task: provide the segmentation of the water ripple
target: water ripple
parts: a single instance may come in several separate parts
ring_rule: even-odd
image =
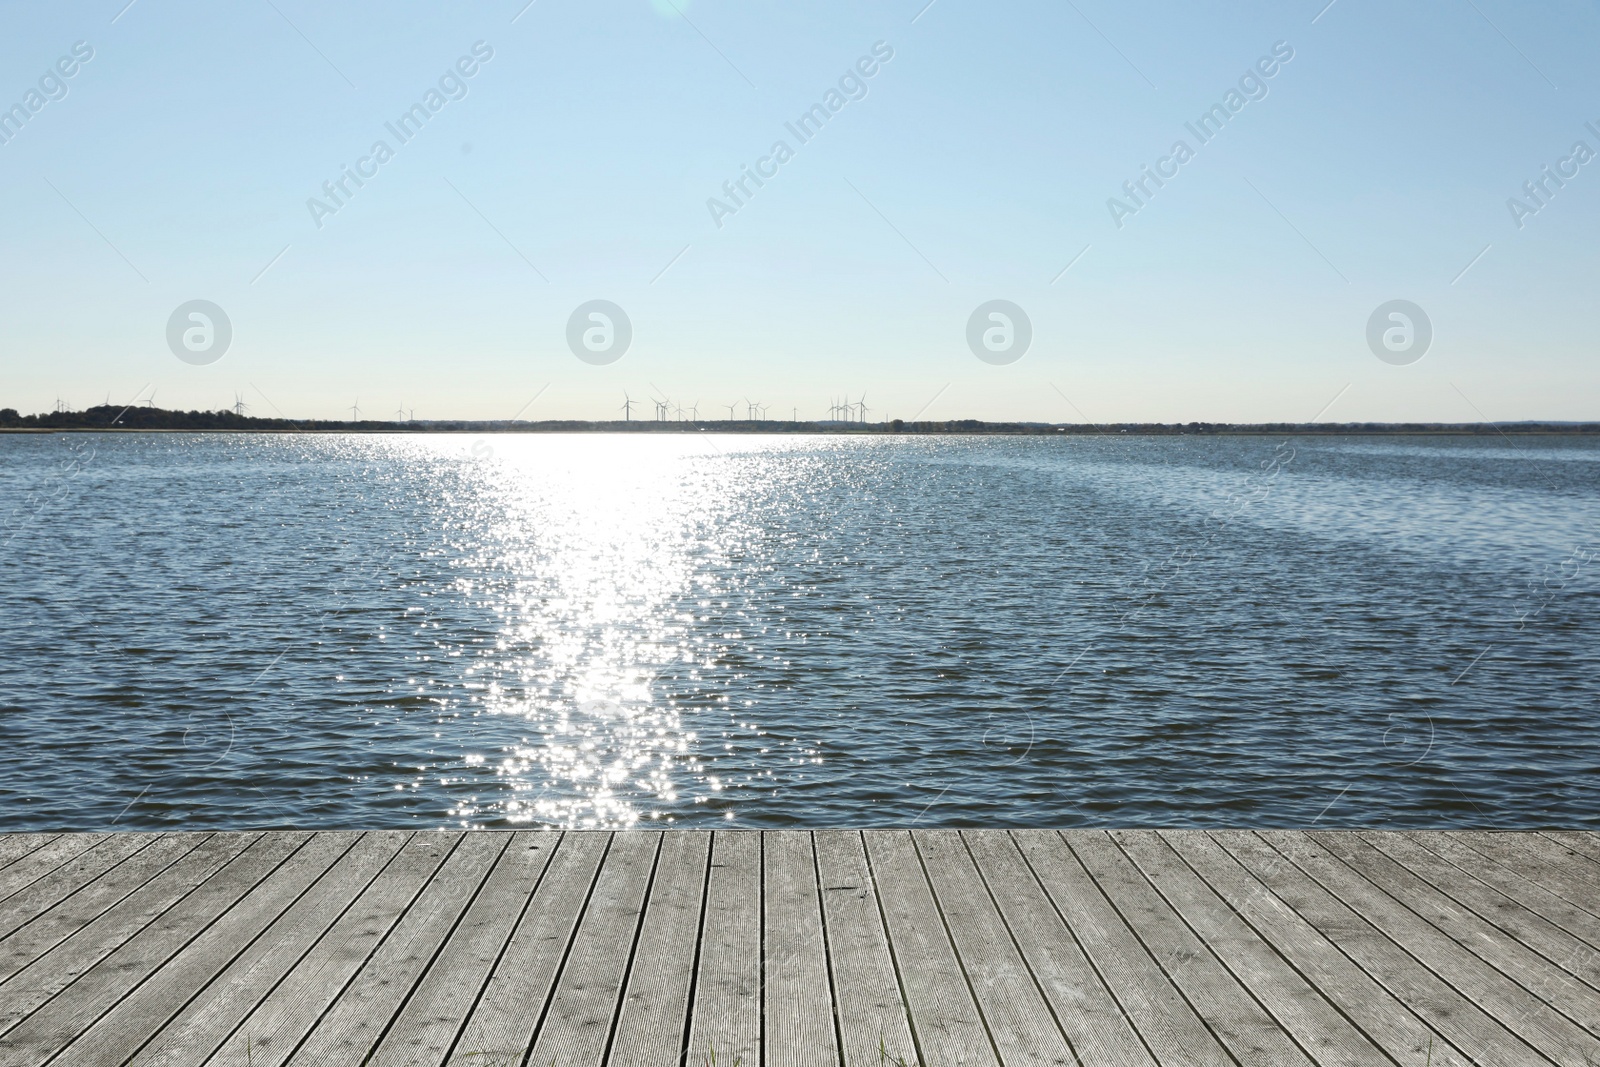
[[[381,826],[1554,825],[1600,827],[1600,642],[1596,635],[1600,449],[1586,438],[1442,439],[713,437],[704,436],[303,436],[142,435],[0,436],[0,808],[7,829]]]

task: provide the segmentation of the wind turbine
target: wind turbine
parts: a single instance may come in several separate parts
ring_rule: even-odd
[[[150,397],[146,399],[147,408],[153,408],[153,402],[154,396],[156,391],[153,388]]]
[[[728,421],[732,422],[735,418],[734,411],[737,403],[732,403],[725,405],[729,411]]]
[[[866,417],[869,410],[864,401],[864,392],[858,403],[858,407],[860,415],[859,421],[865,425],[867,419]]]
[[[695,401],[691,409],[691,419],[696,422],[698,422],[698,401]]]
[[[356,402],[352,406],[352,421],[359,422],[360,418],[359,399],[357,398]]]
[[[631,411],[633,404],[629,395],[625,390],[625,402],[622,408],[625,414],[625,422],[631,422]]]
[[[234,408],[235,415],[243,418],[244,412],[248,409],[248,405],[243,402],[241,393],[236,392],[236,398]]]

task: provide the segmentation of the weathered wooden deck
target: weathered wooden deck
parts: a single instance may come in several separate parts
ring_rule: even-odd
[[[0,836],[0,1063],[7,1065],[511,1065],[830,1065],[927,1064],[1292,1065],[1600,1064],[1600,836],[1584,833],[1051,832],[1042,831],[590,832],[314,832]]]

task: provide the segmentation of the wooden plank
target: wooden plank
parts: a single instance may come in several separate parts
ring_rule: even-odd
[[[803,831],[773,831],[764,833],[763,891],[765,940],[763,986],[766,1042],[764,1062],[773,1067],[820,1067],[839,1063],[832,1007],[831,982],[827,962],[815,861],[810,834]]]
[[[535,1041],[528,1063],[601,1064],[613,1030],[620,994],[625,980],[661,842],[660,832],[629,832],[615,834]]]
[[[361,835],[316,835],[301,854],[310,861],[320,846],[334,861],[324,866],[320,861],[285,865],[146,981],[81,1030],[60,1054],[70,1062],[122,1063],[148,1041],[194,997],[206,989],[240,953],[249,949],[277,920],[343,860],[345,856],[362,845]]]
[[[1156,1059],[1163,1064],[1232,1067],[1233,1060],[1143,946],[1057,831],[1025,830],[1012,833],[1031,870],[1062,917]]]
[[[293,1061],[314,1064],[362,1064],[375,1062],[372,1054],[385,1031],[476,896],[509,840],[507,834],[459,833],[440,834],[442,846],[459,842],[392,932],[376,950],[293,1055]]]
[[[1600,916],[1600,890],[1589,876],[1586,859],[1560,843],[1536,834],[1518,834],[1499,832],[1452,832],[1443,836],[1466,844],[1474,850],[1512,868],[1520,875],[1548,888],[1574,906]]]
[[[365,834],[329,871],[279,915],[263,933],[247,946],[236,946],[238,952],[158,1030],[155,1021],[173,994],[158,977],[118,1007],[131,1018],[124,1026],[111,1025],[119,1013],[110,1014],[73,1046],[76,1055],[109,1058],[114,1050],[137,1048],[132,1038],[140,1034],[153,1034],[141,1050],[126,1061],[137,1067],[166,1067],[203,1062],[247,1017],[263,997],[279,983],[405,845],[412,833],[406,831],[376,831]]]
[[[1062,835],[1081,862],[1163,970],[1235,1058],[1243,1065],[1268,1065],[1309,1064],[1307,1057],[1180,919],[1104,832],[1076,832]]]
[[[868,831],[567,834],[523,833],[393,834],[0,835],[0,1056],[0,1064],[283,1067],[300,1063],[391,1065],[604,1064],[651,1067],[814,1064],[885,1067],[882,1056],[924,1064],[1085,1064],[1432,1063],[1437,1067],[1600,1061],[1600,857],[1600,840],[1587,833]]]
[[[1467,1050],[1478,1063],[1501,1065],[1525,1064],[1537,1055],[1531,1047],[1501,1026],[1494,1018],[1413,957],[1371,923],[1255,833],[1248,831],[1213,831],[1209,835],[1296,912],[1345,953],[1373,979],[1389,991],[1457,1049]]]
[[[1368,843],[1459,904],[1594,988],[1600,990],[1600,950],[1544,916],[1538,894],[1550,895],[1526,882],[1501,888],[1495,882],[1510,883],[1512,878],[1497,879],[1492,871],[1497,865],[1459,845],[1460,850],[1478,861],[1465,868],[1424,845],[1435,835],[1402,834],[1391,832],[1369,832],[1362,835]],[[1600,933],[1600,921],[1567,906],[1564,910],[1588,917],[1596,931]]]
[[[836,1019],[841,1038],[843,1067],[885,1067],[879,1050],[906,1055],[909,1061],[914,1045],[877,897],[867,865],[864,845],[860,832],[823,830],[813,836],[833,983]]]
[[[93,848],[65,863],[19,890],[0,905],[0,936],[11,934],[102,876],[159,839],[161,835],[149,833],[114,834]]]
[[[403,916],[454,847],[454,839],[445,835],[417,833],[294,969],[253,1011],[247,1021],[217,1050],[210,1061],[220,1065],[244,1063],[254,1067],[277,1067],[287,1061],[301,1042]]]
[[[1537,835],[1528,835],[1527,843],[1532,848],[1541,838],[1555,844],[1563,855],[1581,856],[1589,860],[1589,864],[1575,865],[1574,873],[1600,888],[1600,839],[1591,833],[1550,831]]]
[[[373,1064],[443,1065],[511,934],[529,896],[535,892],[560,836],[546,831],[525,831],[514,834],[499,832],[506,845],[474,901],[373,1054]],[[458,1060],[469,1065],[478,1060]]]
[[[0,870],[0,915],[5,914],[11,898],[37,881],[87,853],[113,839],[113,835],[73,833],[61,835],[40,848],[31,851]]]
[[[5,867],[56,839],[61,835],[48,833],[0,833],[0,870]]]
[[[890,1048],[889,1056],[921,1064],[995,1064],[999,1062],[953,946],[948,935],[909,831],[874,830],[864,833],[869,865],[883,910],[890,945],[909,1014],[916,1055]]]
[[[547,871],[524,908],[515,930],[458,1040],[452,1060],[467,1065],[520,1064],[528,1049],[598,876],[611,836],[608,832],[564,832],[556,847]]]
[[[1434,1031],[1392,993],[1376,981],[1266,885],[1243,867],[1204,831],[1164,831],[1162,837],[1230,908],[1338,1008],[1393,1060],[1403,1064],[1430,1061],[1437,1067],[1468,1067],[1472,1058]]]
[[[1363,1065],[1381,1061],[1385,1054],[1218,897],[1157,832],[1151,831],[1113,831],[1110,836],[1193,933],[1308,1056],[1321,1065]]]
[[[912,833],[943,918],[1001,1061],[1009,1067],[1077,1064],[1077,1060],[985,886],[958,830],[929,830]]]
[[[1592,894],[1576,880],[1568,878],[1562,865],[1527,850],[1510,834],[1436,833],[1420,839],[1426,847],[1539,913],[1594,947],[1600,946],[1600,894]]]
[[[699,963],[697,967],[688,1064],[716,1063],[717,1067],[729,1067],[736,1062],[752,1067],[762,1063],[761,969],[762,965],[762,834],[751,831],[716,831],[713,836]]]
[[[655,874],[607,1063],[633,1067],[678,1067],[683,1053],[697,945],[703,912],[711,835],[703,831],[679,831],[664,835]]]
[[[1263,831],[1259,835],[1276,849],[1458,991],[1542,1053],[1554,1059],[1580,1059],[1585,1053],[1600,1057],[1600,1043],[1570,1020],[1554,1012],[1540,999],[1470,953],[1341,861],[1306,834],[1282,831]]]
[[[8,977],[0,990],[0,1033],[4,1033],[136,936],[260,839],[259,833],[215,834],[183,859],[56,946]]]
[[[53,1056],[125,997],[127,993],[171,962],[180,975],[190,972],[193,952],[214,962],[213,953],[250,938],[352,845],[359,834],[268,835],[100,962],[0,1040],[0,1050],[8,1064],[38,1063]],[[284,863],[293,854],[294,864]]]
[[[210,834],[198,833],[160,836],[148,846],[106,874],[42,912],[30,922],[0,939],[0,984],[43,954],[80,931],[207,840]]]
[[[1552,959],[1572,953],[1570,946],[1560,945],[1549,959],[1530,948],[1520,934],[1503,931],[1354,833],[1311,833],[1317,843],[1456,944],[1590,1033],[1600,1031],[1600,993],[1560,968]],[[1508,911],[1520,913],[1520,918],[1502,913],[1500,921],[1514,924],[1529,937],[1543,944],[1548,940],[1533,924],[1542,921],[1513,903]],[[1466,878],[1454,878],[1452,888],[1459,893],[1470,884]],[[1600,1041],[1592,1050],[1600,1058]],[[1455,870],[1439,862],[1447,873]]]
[[[962,835],[980,875],[1078,1059],[1088,1067],[1103,1065],[1154,1065],[1154,1059],[1030,869],[1010,834],[999,830],[964,831]]]

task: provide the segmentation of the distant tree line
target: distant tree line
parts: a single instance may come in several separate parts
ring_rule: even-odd
[[[724,432],[767,433],[1087,435],[1123,433],[1157,435],[1278,434],[1401,434],[1600,433],[1600,422],[1576,423],[1529,422],[1507,423],[1276,423],[1242,424],[1201,422],[1177,423],[1058,424],[979,421],[972,419],[933,421],[895,420],[877,423],[770,420],[621,421],[548,420],[539,422],[450,420],[386,421],[295,420],[246,416],[228,410],[183,412],[145,406],[98,405],[83,411],[60,411],[22,416],[13,408],[0,408],[0,430],[176,431],[437,433],[442,432],[695,432],[703,428]]]

